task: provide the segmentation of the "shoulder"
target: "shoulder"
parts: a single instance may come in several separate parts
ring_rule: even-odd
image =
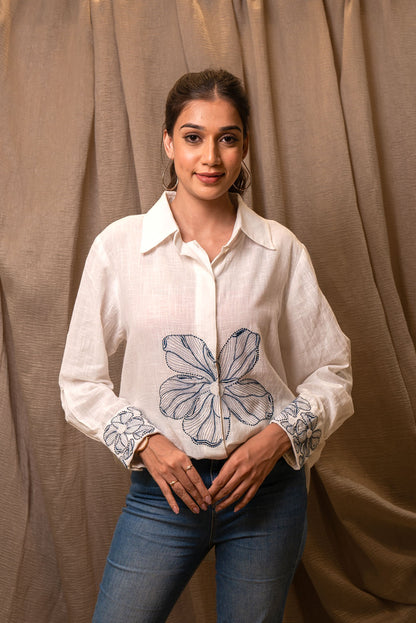
[[[96,238],[104,245],[110,243],[110,244],[121,239],[135,238],[141,231],[143,224],[144,214],[138,215],[130,215],[117,220],[108,225]]]
[[[261,216],[253,209],[246,205],[241,199],[239,205],[242,223],[242,227],[246,234],[254,240],[268,248],[281,251],[287,251],[298,250],[299,253],[304,247],[304,246],[292,231],[282,224],[274,220],[265,218]]]
[[[291,230],[279,222],[271,219],[263,219],[269,228],[273,241],[280,244],[285,243],[296,246],[303,246],[301,242]]]
[[[111,223],[97,235],[93,242],[88,255],[87,264],[91,270],[99,270],[99,267],[108,267],[112,264],[116,265],[127,260],[133,254],[135,249],[139,249],[142,235],[141,234],[144,215],[130,215],[117,220]]]

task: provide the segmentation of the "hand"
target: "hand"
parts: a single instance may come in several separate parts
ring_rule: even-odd
[[[213,503],[218,503],[215,510],[219,511],[239,501],[234,510],[236,512],[244,507],[254,496],[264,480],[284,453],[292,446],[287,433],[278,425],[271,423],[262,431],[249,439],[235,450],[224,464],[209,490]]]
[[[179,514],[179,508],[175,499],[173,492],[180,498],[193,513],[198,514],[200,509],[207,510],[207,504],[211,504],[211,497],[199,474],[192,464],[188,456],[180,450],[164,436],[158,433],[150,437],[147,447],[140,454],[140,459],[158,485],[174,513]]]

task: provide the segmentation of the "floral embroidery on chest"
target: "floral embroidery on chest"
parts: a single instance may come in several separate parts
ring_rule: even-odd
[[[197,444],[204,444],[214,448],[229,436],[233,418],[246,425],[253,426],[266,419],[270,419],[273,413],[273,400],[271,395],[258,381],[245,377],[256,366],[259,356],[260,335],[244,328],[233,333],[223,346],[216,360],[203,340],[193,335],[169,335],[163,339],[162,346],[165,353],[167,366],[177,374],[167,379],[160,387],[160,411],[167,417],[182,421],[182,430]]]

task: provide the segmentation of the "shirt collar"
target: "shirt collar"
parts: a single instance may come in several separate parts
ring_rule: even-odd
[[[272,238],[269,222],[249,208],[240,195],[238,197],[238,210],[233,237],[237,230],[237,227],[248,237],[256,243],[269,249],[276,250],[276,246]]]
[[[163,193],[159,200],[154,205],[144,216],[142,240],[140,249],[141,253],[145,253],[149,251],[177,232],[179,233],[179,229],[170,209],[170,202],[175,198],[175,193],[167,191]],[[229,244],[235,239],[240,230],[248,237],[256,243],[269,249],[275,250],[276,246],[273,242],[268,221],[257,214],[250,208],[245,203],[241,196],[238,195],[238,208],[236,220],[234,228]]]
[[[175,195],[175,192],[164,192],[160,198],[148,212],[144,215],[142,239],[141,243],[140,252],[145,253],[151,250],[179,230],[178,226],[171,212],[169,201],[172,201]]]

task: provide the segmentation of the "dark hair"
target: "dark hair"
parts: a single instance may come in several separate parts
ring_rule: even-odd
[[[164,128],[171,137],[175,123],[185,106],[191,101],[200,99],[209,101],[218,98],[228,100],[236,109],[240,116],[243,126],[243,135],[247,137],[250,109],[248,99],[240,79],[224,69],[209,69],[196,73],[187,73],[178,79],[170,91],[166,100]],[[242,194],[249,184],[249,176],[242,166],[239,175],[229,190]],[[170,166],[170,179],[166,186],[167,190],[176,188],[177,178],[173,161]]]

